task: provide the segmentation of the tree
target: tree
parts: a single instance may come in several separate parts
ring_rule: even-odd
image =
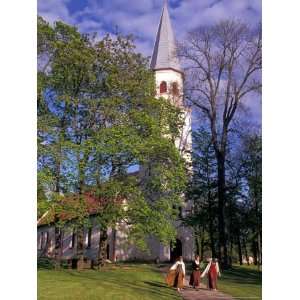
[[[86,192],[92,193],[99,202],[98,223],[101,229],[99,245],[98,264],[103,265],[105,260],[108,227],[115,228],[120,221],[128,224],[129,239],[142,249],[146,250],[146,236],[153,235],[166,244],[175,239],[174,221],[177,214],[173,206],[179,207],[186,180],[184,163],[173,142],[179,134],[183,122],[180,110],[163,99],[155,99],[154,75],[148,68],[148,60],[135,52],[135,48],[131,37],[118,36],[114,39],[108,35],[97,43],[93,36],[80,34],[77,29],[61,22],[56,22],[52,27],[39,17],[38,22],[38,43],[40,66],[38,76],[38,142],[39,146],[38,159],[38,177],[48,179],[40,182],[41,198],[45,194],[50,195],[45,202],[51,203],[57,217],[60,206],[71,211],[76,219],[78,245],[82,245],[84,227],[89,226],[87,221],[88,213],[84,199]],[[55,199],[65,198],[72,194],[78,195],[80,206],[75,209],[66,206],[64,200],[53,206]],[[140,177],[128,175],[128,169],[151,165],[151,172]],[[83,248],[79,246],[77,255],[82,258]],[[47,178],[41,174],[50,174]]]
[[[188,198],[192,200],[194,204],[193,207],[193,213],[186,218],[185,222],[194,227],[194,230],[197,237],[196,240],[200,237],[201,245],[199,248],[203,248],[205,241],[204,236],[207,235],[209,241],[208,243],[212,257],[216,257],[216,242],[215,238],[216,230],[216,213],[217,205],[216,201],[217,191],[217,167],[214,152],[209,133],[204,127],[200,127],[193,135],[194,148],[193,149],[193,177],[188,194]]]
[[[252,250],[254,254],[254,260],[255,264],[260,265],[262,264],[262,223],[261,219],[262,209],[262,138],[260,134],[255,133],[253,134],[249,134],[244,137],[243,144],[244,152],[245,154],[243,158],[244,168],[244,175],[247,182],[248,188],[249,214],[249,220],[250,226],[252,233]]]
[[[188,34],[186,41],[179,46],[179,54],[185,61],[187,65],[187,79],[186,90],[187,100],[202,112],[209,124],[211,139],[217,161],[218,171],[218,225],[219,239],[218,254],[224,267],[228,266],[228,257],[226,227],[224,216],[224,210],[226,202],[226,175],[225,168],[228,139],[228,133],[232,128],[232,124],[236,113],[241,107],[246,96],[261,89],[260,73],[261,67],[261,35],[259,31],[254,31],[244,24],[236,21],[223,21],[215,25],[208,27],[202,27]]]

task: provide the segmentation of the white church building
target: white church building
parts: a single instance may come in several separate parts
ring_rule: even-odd
[[[186,160],[191,162],[191,155],[190,153],[192,145],[191,130],[191,109],[183,104],[183,82],[184,78],[182,69],[178,58],[176,55],[176,45],[175,38],[168,9],[167,1],[165,1],[159,24],[151,60],[150,67],[153,71],[155,75],[157,97],[164,97],[170,101],[175,105],[181,108],[185,116],[185,123],[180,138],[176,141],[176,145]],[[179,221],[176,223],[177,233],[177,239],[174,247],[161,245],[155,238],[149,237],[148,241],[150,252],[146,253],[139,251],[134,245],[128,245],[126,237],[126,229],[124,224],[118,224],[117,228],[108,230],[107,260],[115,261],[138,260],[157,260],[167,262],[182,254],[185,260],[192,260],[195,252],[195,244],[192,229],[185,227]],[[55,248],[55,228],[53,223],[46,222],[42,217],[38,222],[38,256],[54,256]],[[95,213],[92,208],[93,204],[91,199],[89,199],[91,207],[90,212],[90,219],[95,225],[84,232],[85,241],[84,250],[84,257],[91,260],[96,259],[98,251],[100,235],[100,229],[93,220]],[[72,259],[76,254],[76,233],[66,225],[61,232],[60,252],[62,259]],[[187,214],[190,208],[187,202],[182,210],[181,214]]]

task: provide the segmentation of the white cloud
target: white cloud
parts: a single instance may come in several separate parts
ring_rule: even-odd
[[[75,21],[71,16],[68,9],[66,4],[72,0],[39,0],[38,3],[38,14],[40,15],[46,20],[51,23],[55,21],[62,21],[66,22],[70,24],[74,24]]]
[[[38,10],[40,15],[50,22],[57,20],[61,20],[71,24],[77,25],[82,32],[98,32],[101,36],[106,31],[115,31],[116,26],[121,33],[128,34],[134,34],[137,38],[137,47],[146,55],[151,55],[162,6],[162,0],[113,0],[109,1],[89,0],[86,7],[80,11],[75,12],[71,15],[67,7],[67,3],[72,4],[72,0],[39,0],[38,5]],[[249,22],[256,23],[260,18],[261,5],[260,0],[223,0],[219,1],[215,0],[190,0],[186,1],[181,1],[179,5],[175,8],[170,7],[170,12],[176,33],[177,39],[183,39],[186,33],[194,28],[204,24],[210,24],[222,19],[230,17],[236,17]],[[171,4],[176,2],[169,0]]]

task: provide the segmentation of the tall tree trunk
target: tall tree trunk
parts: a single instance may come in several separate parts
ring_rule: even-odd
[[[105,265],[105,261],[107,257],[107,251],[106,253],[107,247],[107,243],[108,239],[107,228],[102,228],[100,232],[99,246],[98,251],[98,267],[102,267]]]
[[[79,259],[83,256],[84,242],[84,238],[83,227],[82,229],[81,227],[77,229],[77,258],[79,258]]]
[[[248,254],[247,247],[245,239],[242,239],[243,243],[244,252],[246,257],[247,264],[249,265],[249,258]]]
[[[55,268],[58,269],[60,265],[60,248],[61,244],[60,239],[60,229],[57,224],[59,220],[58,216],[59,215],[55,214],[54,219],[54,252]]]
[[[202,261],[204,257],[204,231],[201,237],[200,248],[200,260]]]
[[[77,230],[77,244],[76,253],[76,257],[78,261],[78,265],[77,265],[79,269],[82,268],[83,264],[84,256],[84,229],[81,225]]]
[[[212,257],[216,257],[215,241],[214,238],[214,227],[213,220],[212,203],[211,194],[209,191],[208,196],[208,206],[209,224],[209,230],[210,246],[212,254]]]
[[[116,254],[116,246],[117,230],[115,229],[113,229],[112,234],[113,239],[112,242],[112,261],[115,262],[117,261]]]
[[[195,238],[196,250],[196,254],[199,255],[200,255],[200,244],[199,237],[199,233],[197,233],[199,232],[195,233]]]
[[[233,251],[233,247],[234,243],[231,237],[230,240],[230,250],[228,258],[228,267],[232,267],[232,263]]]
[[[261,239],[262,241],[261,236],[261,231],[259,231],[258,238],[258,255],[259,263],[258,261],[259,268],[262,264],[262,252],[261,243],[262,245]]]
[[[77,230],[77,240],[76,257],[78,261],[78,265],[77,265],[79,269],[83,268],[84,262],[84,226],[81,224],[79,224],[79,226]],[[83,176],[83,172],[81,168],[79,166],[78,171],[79,181],[78,188],[79,200],[81,204],[80,207],[85,206],[84,199],[83,194],[82,196],[83,190],[83,179],[82,181]]]
[[[224,269],[228,268],[228,260],[227,243],[225,225],[225,219],[224,215],[225,215],[224,209],[225,203],[225,153],[223,152],[218,151],[217,153],[218,175],[218,218],[219,244],[218,255],[219,253],[219,258]]]
[[[258,263],[258,259],[257,246],[257,242],[255,238],[252,242],[252,253],[253,251],[254,264],[257,265]]]
[[[60,123],[60,130],[58,142],[56,150],[57,151],[56,155],[55,166],[55,192],[58,196],[59,195],[61,191],[61,173],[62,151],[62,146],[64,138],[65,126],[65,112],[64,115],[61,120]],[[57,213],[55,207],[54,226],[54,250],[55,266],[58,267],[60,266],[62,251],[61,252],[62,244],[62,232],[61,228],[58,227],[59,217]]]
[[[237,238],[236,236],[237,242],[238,252],[239,260],[239,264],[242,265],[243,265],[242,250],[240,235],[240,230],[237,230]]]

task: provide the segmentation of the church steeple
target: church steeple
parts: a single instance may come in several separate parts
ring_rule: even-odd
[[[154,70],[167,69],[172,69],[177,71],[182,72],[182,71],[178,57],[176,55],[176,45],[174,33],[172,28],[170,16],[169,14],[167,1],[165,0],[156,37],[156,39],[151,60],[150,68]]]

